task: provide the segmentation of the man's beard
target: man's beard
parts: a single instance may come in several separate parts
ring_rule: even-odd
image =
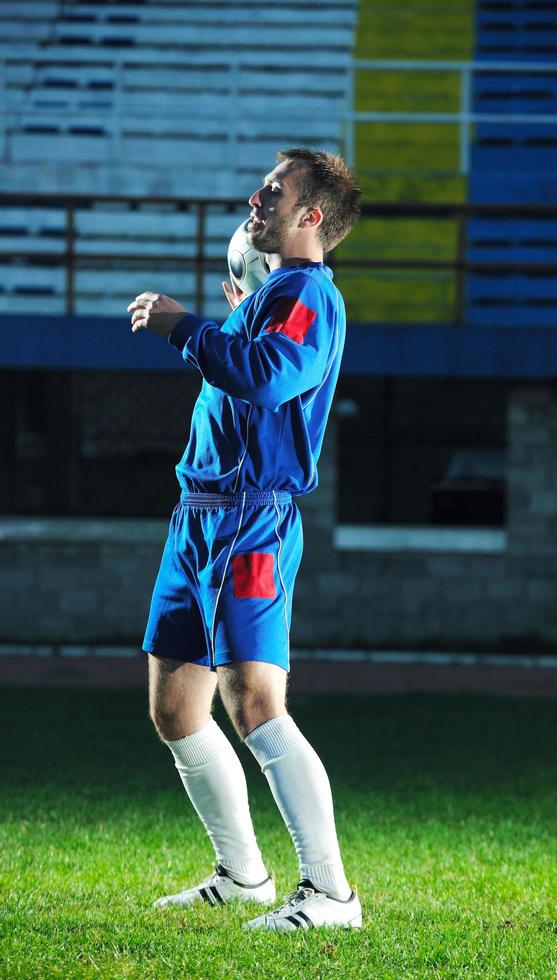
[[[280,254],[284,238],[283,231],[287,222],[284,217],[282,219],[271,218],[272,225],[267,224],[269,220],[260,228],[255,228],[252,226],[248,231],[248,240],[253,247],[259,252],[270,254]]]

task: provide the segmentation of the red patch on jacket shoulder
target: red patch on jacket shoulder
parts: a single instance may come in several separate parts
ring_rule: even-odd
[[[293,297],[285,297],[278,302],[271,320],[265,332],[281,332],[296,342],[302,344],[307,333],[316,318],[317,314],[299,300]]]
[[[274,558],[272,553],[248,553],[233,556],[232,563],[234,594],[235,598],[275,598],[276,594],[274,575]]]

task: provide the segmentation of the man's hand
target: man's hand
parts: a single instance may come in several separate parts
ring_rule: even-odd
[[[248,295],[242,291],[233,279],[231,277],[231,287],[227,282],[223,281],[221,285],[222,285],[226,298],[232,310],[235,310]]]
[[[183,317],[187,310],[168,296],[151,292],[143,292],[127,307],[127,312],[133,312],[131,320],[133,333],[143,329],[147,329],[162,337],[168,337],[176,324]]]

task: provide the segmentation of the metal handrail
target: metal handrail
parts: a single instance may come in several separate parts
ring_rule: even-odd
[[[101,203],[124,203],[133,207],[144,204],[174,204],[186,209],[200,205],[225,207],[231,210],[243,206],[249,211],[245,197],[212,196],[208,197],[187,197],[175,195],[138,195],[105,194],[93,192],[72,192],[0,191],[0,206],[4,204],[15,205],[21,202],[25,204],[36,203],[61,204],[71,201],[78,205],[92,202]],[[453,213],[485,213],[498,212],[502,214],[514,213],[537,214],[542,215],[557,214],[557,204],[507,203],[433,202],[365,201],[362,206],[362,215],[400,212],[409,215],[419,215]]]
[[[89,119],[101,119],[110,143],[111,164],[119,161],[123,131],[135,122],[145,127],[145,114],[122,107],[127,89],[124,77],[124,67],[129,64],[136,66],[139,61],[127,59],[126,52],[107,52],[102,64],[110,64],[113,85],[111,109],[89,108],[88,113]],[[224,55],[216,55],[219,66],[227,73],[226,88],[227,113],[223,116],[222,110],[215,109],[214,115],[203,114],[204,119],[218,121],[220,134],[226,141],[232,161],[241,128],[238,112],[241,85],[240,74],[243,69],[256,69],[267,66],[268,62],[264,57],[261,64],[229,51]],[[52,111],[45,107],[21,106],[12,109],[8,104],[6,78],[6,64],[21,61],[23,56],[16,53],[2,52],[0,59],[0,160],[10,156],[10,134],[17,129],[21,115],[41,117],[56,116],[56,122],[76,118],[75,110],[57,106]],[[331,123],[330,107],[311,112],[311,121],[321,123],[330,137],[335,135],[336,125]],[[172,121],[181,132],[187,124],[178,114],[157,109],[156,121]],[[257,126],[269,121],[269,112],[260,110],[249,114],[250,127],[257,132]],[[273,120],[287,126],[292,120],[292,114],[274,104]],[[141,57],[141,66],[160,66],[160,54],[150,52]],[[83,65],[83,55],[68,50],[63,57],[64,64]],[[193,66],[202,69],[207,66],[207,59],[192,61]],[[339,101],[339,125],[344,122],[344,109]],[[88,116],[81,111],[78,116],[81,124]],[[165,62],[165,67],[173,67],[174,63],[172,58]],[[33,63],[38,64],[42,60],[39,54]],[[342,65],[343,75],[347,75],[347,68]],[[338,91],[341,101],[344,86]],[[215,55],[208,62],[214,64]],[[153,138],[157,137],[155,124]]]
[[[207,211],[212,207],[232,210],[247,206],[243,198],[190,199],[179,197],[162,197],[134,198],[122,195],[14,193],[0,192],[0,205],[59,205],[65,208],[65,247],[63,251],[34,251],[27,248],[2,251],[0,235],[0,259],[24,259],[33,263],[63,264],[66,275],[66,313],[71,314],[74,310],[76,264],[83,261],[95,262],[166,263],[170,260],[178,267],[191,268],[195,273],[195,300],[197,309],[202,310],[205,296],[204,275],[208,269],[222,267],[226,259],[205,254]],[[492,215],[496,217],[557,217],[557,205],[512,204],[365,202],[362,208],[362,219],[429,218],[457,221],[456,255],[454,260],[384,259],[332,253],[326,260],[337,269],[366,269],[453,271],[455,275],[455,295],[454,324],[462,324],[464,316],[464,281],[467,271],[500,273],[522,271],[545,274],[557,273],[557,263],[521,261],[503,262],[468,260],[465,255],[467,240],[467,222],[471,215]],[[177,208],[196,212],[197,219],[194,240],[194,253],[188,256],[156,254],[91,253],[78,251],[76,245],[75,214],[79,207],[92,202],[126,204],[133,210],[140,204],[173,203]]]
[[[347,79],[345,104],[339,115],[339,122],[344,128],[344,151],[349,163],[355,165],[355,127],[358,122],[373,123],[381,122],[454,124],[459,128],[459,174],[468,175],[470,168],[470,126],[475,123],[531,125],[557,125],[557,113],[515,113],[473,112],[471,106],[472,97],[471,86],[472,77],[478,72],[495,74],[508,73],[557,74],[557,62],[523,61],[493,61],[355,59],[345,68]],[[355,110],[355,75],[357,71],[442,72],[454,72],[460,76],[459,109],[454,112],[369,112]],[[124,88],[122,69],[126,62],[125,53],[117,57],[107,55],[107,60],[112,60],[115,86],[113,91],[114,103],[111,115],[111,136],[113,159],[118,159],[123,117],[118,111]],[[231,149],[237,137],[236,131],[239,73],[244,66],[251,66],[238,57],[228,59],[224,66],[229,72],[228,95],[231,111],[225,132]],[[0,62],[0,157],[7,152],[9,122],[14,114],[7,106],[4,62],[18,60],[15,55],[4,54]],[[330,121],[330,113],[314,113],[312,119]],[[257,118],[266,119],[266,115],[260,113],[258,117],[250,116],[252,127],[257,129]],[[79,57],[68,52],[65,61],[79,63]],[[285,118],[278,105],[273,112],[274,118]],[[73,115],[57,108],[58,116]],[[127,113],[126,118],[134,118]]]
[[[396,122],[456,124],[459,128],[459,174],[466,176],[470,169],[470,125],[474,123],[513,124],[557,124],[557,114],[547,114],[475,112],[471,110],[471,78],[476,72],[503,73],[513,72],[528,73],[557,74],[557,62],[531,62],[441,61],[381,60],[355,59],[352,65],[346,116],[345,153],[350,164],[355,165],[355,123],[360,122]],[[361,112],[355,110],[355,73],[359,70],[390,71],[434,71],[459,73],[460,79],[459,111],[454,113],[414,112]]]

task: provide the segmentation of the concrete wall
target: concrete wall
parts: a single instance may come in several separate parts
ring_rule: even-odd
[[[468,649],[529,649],[557,648],[557,391],[553,386],[533,384],[515,387],[510,393],[507,421],[508,476],[508,522],[498,548],[495,534],[486,531],[487,550],[478,546],[479,536],[464,529],[452,535],[453,545],[444,543],[441,529],[432,530],[429,547],[404,549],[404,532],[393,547],[374,550],[334,550],[326,526],[332,524],[335,491],[333,447],[329,442],[326,464],[320,468],[324,484],[321,497],[308,498],[305,506],[310,518],[303,572],[297,591],[298,618],[294,640],[303,645],[323,645],[341,648]]]
[[[439,528],[425,534],[425,544],[405,543],[404,530],[397,531],[389,544],[365,546],[343,549],[335,546],[336,478],[334,421],[330,425],[320,465],[320,488],[300,502],[304,514],[305,552],[294,601],[293,644],[300,647],[483,650],[512,649],[527,651],[557,648],[557,390],[548,384],[518,385],[510,394],[508,416],[508,524],[506,532],[485,540],[463,528],[449,537]],[[165,521],[11,518],[0,521],[0,643],[119,644],[140,643],[166,529]]]

